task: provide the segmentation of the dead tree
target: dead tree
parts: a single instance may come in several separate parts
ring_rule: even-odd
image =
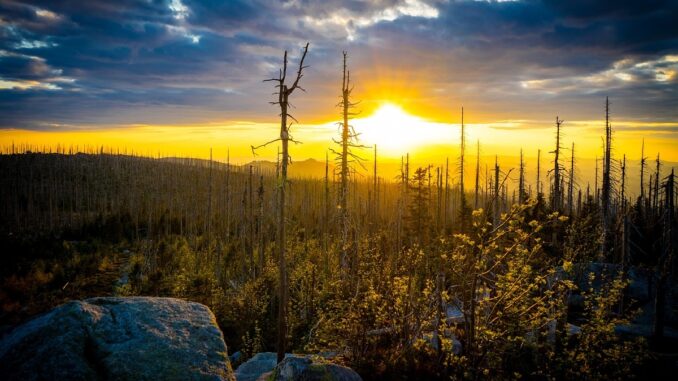
[[[657,212],[658,212],[659,206],[659,192],[660,174],[660,170],[661,164],[660,159],[660,155],[661,154],[657,153],[656,162],[656,168],[654,185],[653,202],[653,209]]]
[[[460,149],[460,169],[459,167],[460,183],[459,187],[460,195],[460,203],[459,207],[460,219],[460,223],[461,231],[465,231],[466,226],[467,222],[470,212],[468,208],[465,192],[464,183],[464,173],[465,143],[465,133],[464,114],[464,110],[462,106],[461,111],[461,126]]]
[[[499,203],[500,199],[499,198],[499,180],[500,168],[498,162],[498,158],[499,157],[495,156],[495,174],[493,192],[493,227],[497,227],[499,223],[500,212]]]
[[[378,183],[377,160],[377,146],[375,143],[374,148],[374,154],[373,177],[373,203],[374,201],[373,210],[373,223],[377,224],[379,209]]]
[[[343,52],[343,65],[342,88],[341,100],[337,106],[341,108],[342,122],[339,123],[341,139],[333,141],[340,146],[340,151],[331,150],[337,155],[336,159],[340,180],[340,186],[338,194],[338,204],[341,233],[341,253],[340,264],[342,269],[346,272],[354,263],[353,258],[349,258],[350,238],[350,216],[348,209],[349,179],[351,175],[353,163],[358,163],[361,167],[363,159],[353,152],[353,148],[364,148],[364,146],[358,144],[358,135],[349,123],[350,118],[357,113],[350,111],[357,105],[350,100],[353,89],[350,80],[350,72],[347,68],[347,52]]]
[[[619,202],[622,214],[625,216],[626,212],[626,196],[625,192],[626,182],[626,156],[624,153],[623,158],[620,164],[621,168],[621,173],[620,196],[620,202]]]
[[[479,182],[480,160],[480,149],[479,138],[477,141],[477,152],[476,161],[475,182],[475,188],[474,209],[478,210],[479,205]]]
[[[522,205],[525,201],[525,162],[523,162],[523,150],[521,147],[520,152],[520,170],[518,174],[518,203]]]
[[[213,167],[213,163],[212,148],[210,148],[209,171],[208,197],[206,222],[207,232],[207,252],[208,260],[210,260],[211,254],[211,238],[212,228],[211,224],[212,220],[212,199]]]
[[[329,170],[329,156],[326,151],[325,171],[324,182],[324,194],[323,231],[323,237],[322,237],[324,261],[323,262],[324,270],[325,272],[329,271],[329,257],[328,253],[329,249],[328,242],[329,238],[330,202]]]
[[[541,151],[542,150],[538,149],[537,161],[537,165],[536,184],[536,191],[537,199],[540,197],[541,189],[540,168],[540,163]]]
[[[444,199],[444,221],[443,225],[444,229],[447,229],[448,218],[449,206],[449,157],[446,157],[445,172],[445,176]]]
[[[247,218],[248,222],[248,240],[249,246],[248,251],[250,263],[250,272],[252,275],[256,275],[255,254],[254,256],[255,246],[254,242],[255,228],[254,214],[253,193],[254,190],[253,185],[253,166],[249,164],[249,174],[247,182],[247,200],[246,207],[248,214]]]
[[[597,156],[595,156],[595,166],[594,187],[594,196],[595,204],[598,205],[599,201],[598,180],[599,176],[598,175],[599,169]]]
[[[226,198],[225,202],[226,206],[226,236],[227,240],[230,240],[231,210],[230,206],[231,202],[230,176],[231,171],[230,158],[230,147],[227,152],[226,179],[226,193],[225,198]]]
[[[290,130],[292,123],[288,124],[288,118],[297,121],[288,111],[290,106],[289,98],[296,89],[305,90],[298,85],[303,75],[304,63],[308,50],[308,42],[303,49],[303,52],[294,81],[291,85],[287,85],[287,51],[285,51],[283,61],[283,68],[279,70],[279,77],[264,80],[276,82],[274,95],[278,95],[278,100],[269,104],[279,105],[281,122],[280,127],[280,137],[256,147],[252,146],[253,153],[260,148],[277,141],[281,141],[282,149],[280,167],[280,173],[278,181],[277,226],[276,249],[279,265],[279,273],[278,320],[277,361],[282,362],[286,350],[288,293],[286,262],[285,256],[286,249],[285,209],[288,166],[290,162],[289,147],[289,141],[296,142],[290,135]]]
[[[441,165],[439,168],[438,191],[438,205],[440,217],[440,224],[439,228],[441,232],[445,231],[447,218],[446,211],[445,206],[446,208],[445,194],[445,190],[443,182],[443,168]]]
[[[653,186],[653,176],[650,176],[649,179],[648,190],[648,194],[646,203],[645,208],[648,212],[648,213],[652,213],[654,212],[650,209],[652,208],[653,192],[654,187]]]
[[[646,166],[646,162],[647,158],[644,155],[644,139],[643,137],[641,148],[640,172],[640,204],[642,207],[645,194],[644,191],[644,174]]]
[[[571,149],[571,160],[569,173],[568,192],[568,205],[569,215],[572,216],[573,214],[573,205],[574,179],[575,157],[575,144],[573,141]]]
[[[465,135],[464,114],[464,110],[462,106],[461,111],[461,126],[460,149],[460,198],[462,208],[465,202],[464,187],[464,167],[465,145]]]
[[[612,129],[609,120],[609,100],[606,96],[605,113],[605,135],[603,167],[603,172],[601,200],[603,230],[602,251],[602,258],[606,258],[610,249],[610,233],[611,235],[610,218],[611,182],[611,161]]]
[[[263,231],[264,225],[264,176],[260,174],[260,179],[259,186],[257,191],[258,201],[258,217],[257,221],[258,247],[258,266],[259,274],[263,274],[263,269],[265,265],[265,248]]]
[[[565,177],[563,174],[561,177],[561,187],[560,185],[561,193],[561,198],[559,204],[562,206],[560,207],[564,209],[565,203],[565,189],[566,185],[565,181]]]
[[[561,145],[561,126],[564,121],[559,119],[559,117],[556,117],[556,144],[555,149],[550,153],[554,153],[554,165],[553,169],[549,172],[553,173],[553,182],[551,196],[551,206],[554,211],[559,211],[561,208],[560,202],[561,200],[561,170],[562,168],[559,161],[560,152],[562,148]]]

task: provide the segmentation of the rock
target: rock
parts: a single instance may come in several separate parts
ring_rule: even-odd
[[[629,285],[628,290],[628,296],[637,302],[642,304],[653,301],[653,294],[652,283],[650,279],[652,274],[648,270],[635,267],[631,267],[628,272]]]
[[[0,340],[0,380],[100,380],[234,380],[222,334],[218,328],[214,316],[205,305],[171,298],[132,297],[128,298],[111,297],[69,302],[16,328]]]
[[[464,323],[464,315],[459,307],[459,303],[455,304],[449,304],[445,305],[445,311],[446,321],[448,325]]]
[[[334,364],[314,361],[313,359],[307,356],[302,356],[292,355],[285,358],[275,369],[268,379],[275,381],[289,381],[293,380],[314,381],[361,381],[362,379],[356,372],[349,368]]]
[[[235,372],[235,378],[239,381],[254,381],[260,378],[264,374],[272,371],[277,366],[277,354],[272,352],[263,352],[257,354],[250,359],[239,366]]]
[[[460,355],[462,352],[462,348],[463,350],[462,344],[459,340],[454,337],[453,336],[452,343],[453,343],[452,348],[452,353],[456,355]]]
[[[567,326],[568,334],[569,336],[582,334],[581,333],[582,331],[581,327],[578,326],[573,324],[568,323]]]
[[[277,354],[272,352],[263,352],[256,355],[249,360],[238,367],[235,372],[236,381],[276,380],[281,381],[299,380],[308,381],[320,380],[325,381],[358,381],[362,379],[356,372],[349,368],[334,364],[315,361],[311,356],[286,354],[285,358],[280,364],[276,364],[277,358]]]
[[[230,355],[229,356],[229,361],[232,367],[239,363],[243,360],[242,356],[242,352],[238,351]]]

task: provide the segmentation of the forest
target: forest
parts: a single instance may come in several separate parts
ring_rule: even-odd
[[[337,136],[326,156],[324,177],[289,176],[290,151],[304,148],[293,144],[290,101],[303,84],[307,44],[294,66],[285,52],[279,75],[269,80],[277,92],[270,113],[280,115],[280,135],[267,143],[253,138],[252,153],[269,144],[280,144],[278,161],[269,167],[259,162],[237,165],[227,161],[166,157],[149,157],[115,149],[65,146],[45,148],[19,144],[4,148],[0,160],[0,325],[3,331],[68,300],[107,295],[172,296],[206,304],[213,311],[231,352],[241,351],[243,361],[261,351],[277,351],[279,361],[286,352],[317,354],[355,369],[364,379],[534,379],[539,380],[660,379],[674,369],[678,353],[678,285],[676,281],[676,184],[673,169],[643,153],[636,173],[628,173],[626,156],[615,149],[609,101],[601,98],[603,146],[593,185],[578,182],[575,145],[565,147],[560,135],[567,125],[557,116],[553,125],[553,141],[540,148],[538,161],[531,164],[536,177],[527,179],[522,149],[518,167],[503,166],[499,159],[481,163],[480,142],[468,142],[462,115],[458,149],[445,164],[413,165],[404,152],[398,176],[389,178],[380,173],[378,146],[365,146],[351,124],[358,103],[352,97],[353,84],[344,52]],[[629,177],[639,177],[639,189],[629,189]]]

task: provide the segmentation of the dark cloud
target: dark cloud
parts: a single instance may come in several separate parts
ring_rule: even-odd
[[[17,55],[8,55],[6,56],[0,56],[0,65],[3,69],[2,76],[7,79],[14,80],[41,80],[59,75],[62,71],[55,69],[53,69],[46,64],[44,60],[36,57],[23,56]]]
[[[258,1],[234,0],[230,1],[208,0],[184,1],[185,6],[191,10],[186,20],[193,25],[203,26],[215,30],[237,30],[238,27],[251,24],[255,20],[262,15],[261,11],[266,5]]]
[[[627,17],[641,16],[649,13],[653,13],[675,4],[672,0],[646,0],[642,1],[630,0],[603,1],[587,0],[570,0],[566,1],[552,0],[546,0],[542,2],[556,12],[562,17],[567,19],[588,20],[622,16]]]
[[[548,112],[557,107],[589,110],[581,105],[605,94],[619,98],[622,104],[634,103],[624,110],[676,118],[676,63],[662,57],[678,54],[678,0],[569,1],[531,0],[513,2],[416,0],[340,1],[287,0],[221,1],[214,0],[26,1],[0,1],[0,80],[20,83],[22,87],[0,89],[1,127],[35,128],[46,123],[166,123],[212,118],[257,120],[272,112],[267,104],[272,89],[261,80],[277,73],[283,50],[288,49],[294,64],[300,44],[311,41],[308,75],[303,79],[310,94],[298,94],[298,102],[305,117],[312,118],[334,112],[340,52],[349,49],[358,87],[376,78],[404,81],[420,88],[417,102],[446,104],[453,100],[491,104],[496,112],[511,112],[530,107],[535,98],[543,101]]]

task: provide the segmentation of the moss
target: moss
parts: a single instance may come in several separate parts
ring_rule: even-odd
[[[278,376],[278,368],[276,367],[270,374],[267,379],[269,381],[274,381]]]
[[[314,362],[310,364],[308,368],[308,372],[315,376],[311,378],[319,379],[323,381],[333,381],[334,379],[333,375],[329,370],[327,364],[317,363]]]

